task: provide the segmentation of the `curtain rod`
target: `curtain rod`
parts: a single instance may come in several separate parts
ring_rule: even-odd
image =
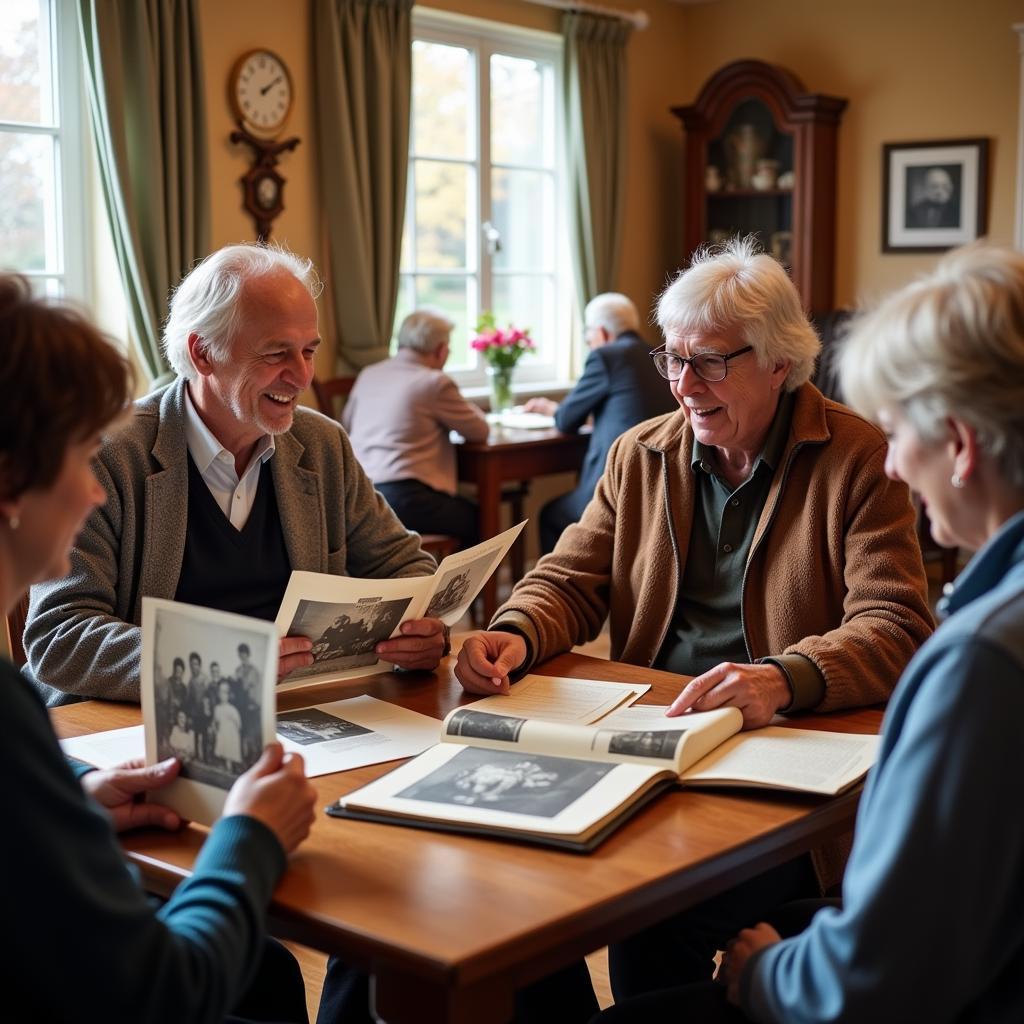
[[[603,15],[619,19],[630,23],[635,30],[644,30],[650,25],[650,19],[644,10],[637,10],[633,12],[626,12],[581,0],[577,3],[572,0],[526,0],[526,2],[541,6],[567,11],[576,11]]]

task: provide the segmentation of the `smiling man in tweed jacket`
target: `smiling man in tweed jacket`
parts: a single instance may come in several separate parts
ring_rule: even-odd
[[[24,641],[31,671],[52,705],[76,697],[139,700],[142,597],[170,598],[273,620],[293,569],[381,579],[431,574],[436,565],[376,492],[355,459],[345,433],[334,421],[296,405],[298,397],[309,385],[319,339],[312,264],[283,251],[251,244],[223,248],[193,270],[174,293],[164,346],[179,379],[138,402],[125,428],[104,440],[96,471],[107,492],[107,503],[92,514],[72,555],[72,572],[64,579],[34,587]],[[405,635],[378,646],[381,656],[405,668],[435,668],[446,642],[441,622],[430,618],[404,624]],[[309,639],[289,636],[281,642],[280,674],[311,662]]]

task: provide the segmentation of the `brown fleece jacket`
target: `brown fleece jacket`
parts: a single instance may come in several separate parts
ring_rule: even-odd
[[[817,666],[825,681],[825,696],[816,710],[825,711],[886,701],[908,660],[934,627],[927,600],[927,585],[907,486],[885,477],[886,442],[881,432],[849,409],[826,399],[810,383],[798,388],[786,449],[758,524],[745,571],[742,606],[743,630],[750,660],[784,654],[803,654]],[[612,659],[645,666],[653,664],[669,628],[685,566],[696,491],[691,464],[693,436],[682,412],[677,412],[641,424],[621,436],[610,451],[606,471],[580,522],[566,530],[554,551],[520,582],[491,624],[513,626],[528,638],[532,664],[593,639],[609,616]]]

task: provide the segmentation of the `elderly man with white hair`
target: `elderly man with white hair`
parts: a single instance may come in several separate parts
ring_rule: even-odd
[[[454,323],[438,311],[426,307],[409,314],[400,325],[396,356],[362,369],[341,416],[363,469],[406,527],[421,532],[443,533],[458,537],[464,547],[474,545],[479,540],[477,507],[472,501],[457,495],[456,456],[448,434],[453,429],[471,441],[486,441],[489,429],[483,411],[461,395],[455,382],[442,371],[449,355],[449,338]]]
[[[320,343],[315,296],[319,286],[311,263],[283,250],[259,245],[232,245],[214,253],[188,273],[173,295],[163,343],[177,380],[138,401],[128,422],[104,441],[95,468],[108,500],[91,514],[72,554],[69,576],[33,588],[25,639],[30,668],[51,704],[86,697],[138,701],[140,688],[141,608],[143,596],[166,598],[273,620],[293,569],[378,578],[431,574],[436,564],[374,491],[339,424],[296,403],[312,379],[314,354]],[[405,624],[406,635],[378,645],[379,655],[404,668],[435,668],[447,638],[441,621],[428,619]],[[286,636],[280,646],[280,674],[312,662],[310,639]]]
[[[593,500],[550,555],[520,582],[486,631],[466,637],[456,671],[467,691],[498,694],[536,663],[593,639],[609,619],[612,659],[693,675],[667,714],[732,705],[741,708],[746,729],[766,725],[777,712],[824,711],[886,701],[909,658],[933,629],[909,489],[885,474],[886,439],[880,430],[844,406],[826,400],[809,381],[820,344],[781,265],[746,240],[736,240],[719,252],[701,252],[660,298],[658,318],[666,343],[651,355],[681,408],[633,429],[616,441]],[[741,885],[610,950],[611,979],[616,999],[711,976],[715,950],[750,920],[758,920],[781,901],[817,893],[807,859],[802,858]],[[824,859],[818,856],[819,880],[831,882]]]
[[[585,340],[590,350],[581,377],[569,394],[558,404],[546,398],[535,398],[526,403],[525,410],[553,415],[558,429],[565,433],[577,433],[589,417],[593,416],[593,429],[576,489],[549,501],[540,512],[541,553],[551,552],[567,526],[578,521],[591,498],[604,471],[608,453],[614,441],[625,431],[643,421],[673,410],[675,401],[665,381],[660,378],[650,359],[650,345],[639,335],[640,319],[634,303],[623,294],[610,292],[598,295],[588,303],[584,312]]]

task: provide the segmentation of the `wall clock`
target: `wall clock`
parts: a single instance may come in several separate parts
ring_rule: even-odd
[[[280,132],[289,114],[293,99],[292,83],[288,69],[280,57],[267,49],[256,49],[243,54],[233,65],[229,79],[229,94],[235,118],[241,126],[253,134],[271,138]]]
[[[269,238],[273,221],[284,209],[283,195],[285,180],[277,168],[279,155],[294,149],[301,141],[296,137],[278,141],[276,137],[288,117],[293,101],[292,83],[286,65],[277,55],[265,49],[247,51],[234,64],[229,75],[228,90],[232,110],[239,127],[230,134],[232,143],[245,143],[252,151],[252,163],[248,171],[240,180],[243,190],[243,206],[253,219],[258,239],[264,242]]]

